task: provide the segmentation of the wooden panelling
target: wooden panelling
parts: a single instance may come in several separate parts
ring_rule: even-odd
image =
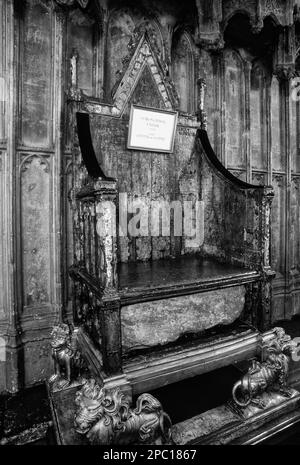
[[[106,69],[105,80],[106,86],[106,97],[109,98],[109,94],[119,77],[119,74],[122,70],[122,60],[128,53],[128,49],[127,47],[135,27],[132,13],[125,9],[123,10],[115,11],[111,13],[109,20],[107,36]]]
[[[226,136],[226,142],[225,151],[227,159],[227,165],[232,168],[241,168],[246,169],[246,155],[243,142],[244,137],[245,99],[245,76],[243,72],[243,63],[241,58],[238,53],[233,50],[227,50],[224,52],[225,70],[225,92]]]
[[[63,74],[62,57],[63,40],[62,33],[64,18],[58,11],[54,11],[52,3],[47,1],[29,0],[24,5],[9,0],[0,2],[0,11],[6,4],[6,49],[3,55],[8,63],[6,105],[7,147],[1,151],[0,190],[0,226],[1,236],[0,267],[4,272],[0,274],[0,336],[4,335],[6,343],[6,367],[0,384],[0,390],[16,391],[24,386],[41,381],[47,377],[51,368],[49,345],[50,331],[60,312],[61,277],[60,264],[60,187],[60,151],[62,104],[61,98],[63,90],[62,79]]]
[[[207,86],[205,104],[209,122],[208,127],[208,133],[213,147],[217,155],[221,158],[222,145],[221,122],[221,114],[222,106],[220,100],[221,83],[220,74],[220,60],[205,50],[200,50],[199,64],[200,76],[204,78]]]
[[[290,265],[292,270],[298,274],[300,271],[300,177],[293,175],[291,185],[291,206],[290,210],[291,218],[290,243],[290,251],[291,261]]]
[[[51,216],[50,203],[50,170],[49,161],[46,157],[34,155],[28,155],[22,162],[20,171],[21,193],[21,208],[22,220],[21,224],[23,267],[23,291],[24,305],[27,307],[38,306],[42,304],[49,303],[50,297],[50,220]]]
[[[194,109],[194,92],[195,86],[193,77],[194,73],[194,61],[190,38],[187,33],[183,32],[184,33],[174,34],[172,48],[172,76],[178,92],[180,100],[180,110],[184,112],[193,113]]]
[[[70,199],[72,194],[71,190],[73,183],[73,168],[71,160],[66,155],[65,160],[65,164],[63,167],[64,171],[63,194],[62,213],[63,211],[63,229],[64,233],[63,242],[64,259],[63,263],[64,283],[63,287],[64,305],[66,313],[72,313],[72,287],[68,272],[69,267],[73,264],[74,251],[73,250],[73,223],[71,205]]]
[[[94,143],[95,151],[104,170],[109,176],[118,177],[119,192],[126,195],[125,206],[128,210],[128,215],[127,219],[131,222],[133,215],[138,210],[138,204],[134,205],[134,201],[144,202],[149,209],[149,221],[150,221],[152,213],[157,221],[160,214],[159,208],[171,201],[177,200],[182,201],[186,200],[194,202],[199,199],[199,163],[195,157],[193,150],[194,139],[196,132],[195,128],[180,127],[176,137],[174,153],[170,154],[132,151],[126,149],[128,121],[126,117],[122,122],[115,118],[95,116],[91,118],[92,139]],[[137,260],[145,260],[150,258],[157,259],[180,253],[181,245],[181,239],[175,239],[173,229],[170,234],[164,235],[161,229],[155,237],[145,238],[129,236],[120,238],[120,261]],[[156,204],[159,211],[154,210]],[[150,209],[151,202],[154,208]]]
[[[275,192],[275,196],[274,200],[272,204],[272,237],[271,260],[273,268],[277,271],[277,278],[281,275],[285,275],[285,236],[286,232],[285,225],[285,215],[286,179],[284,175],[274,174],[272,184],[274,188]]]
[[[51,131],[52,123],[52,103],[51,80],[53,67],[52,60],[52,10],[41,2],[30,2],[26,9],[22,27],[21,40],[20,63],[21,67],[20,112],[20,140],[23,145],[34,147],[49,147],[52,143]]]
[[[0,59],[0,142],[6,139],[7,131],[7,119],[5,118],[6,114],[7,102],[7,90],[8,92],[7,83],[7,77],[6,54],[6,41],[7,37],[6,26],[6,5],[3,0],[0,4],[0,48],[1,52]]]
[[[75,54],[77,59],[77,83],[79,88],[87,95],[94,95],[94,36],[95,34],[94,21],[84,16],[79,9],[77,9],[69,14],[68,21],[68,50],[67,55],[68,59]]]
[[[272,166],[273,170],[284,170],[285,163],[285,159],[282,144],[282,137],[281,133],[282,127],[282,102],[280,96],[280,87],[278,79],[275,75],[272,79],[271,90],[271,132],[272,146],[271,150],[272,158]]]
[[[5,288],[4,273],[0,271],[0,320],[5,317],[5,304],[4,300],[5,296]],[[3,174],[4,169],[5,153],[0,150],[0,199],[4,199],[4,185],[5,187],[4,178],[4,172]],[[5,237],[6,232],[5,231],[5,227],[3,219],[4,219],[4,207],[3,202],[0,202],[0,235],[1,239]],[[1,240],[0,246],[0,270],[4,270],[4,241],[5,240]],[[0,334],[1,337],[1,331]]]
[[[300,101],[295,101],[292,99],[290,99],[290,110],[291,132],[291,145],[292,171],[296,173],[300,173],[300,129],[299,131],[300,125]]]
[[[250,108],[250,132],[251,154],[251,161],[252,169],[261,170],[267,170],[268,165],[267,162],[267,108],[268,103],[266,81],[265,71],[264,71],[263,67],[258,64],[252,67],[251,76]]]

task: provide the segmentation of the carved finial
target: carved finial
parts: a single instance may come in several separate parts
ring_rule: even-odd
[[[80,89],[78,87],[78,65],[79,55],[76,49],[73,49],[72,52],[70,59],[70,70],[71,84],[69,92],[70,97],[75,100],[79,101],[82,100],[82,93]]]
[[[78,81],[77,78],[77,65],[79,56],[77,51],[78,50],[74,49],[72,50],[72,54],[70,58],[70,65],[71,83],[71,87],[73,88],[77,88]]]
[[[207,86],[206,83],[205,79],[201,78],[199,78],[197,83],[199,88],[199,92],[198,111],[198,119],[200,122],[200,128],[204,130],[207,130],[207,116],[205,111],[204,108],[205,90]]]

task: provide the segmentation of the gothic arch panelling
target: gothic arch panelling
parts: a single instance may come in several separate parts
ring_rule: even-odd
[[[22,27],[20,44],[21,48],[20,57],[21,70],[20,89],[20,140],[23,145],[34,147],[49,147],[52,143],[52,118],[48,116],[52,114],[52,90],[51,88],[53,68],[52,63],[53,39],[53,19],[52,10],[40,2],[28,3],[24,16]]]
[[[293,87],[291,90],[290,108],[291,134],[291,148],[292,168],[293,173],[300,173],[300,88],[298,83],[297,88]],[[296,61],[296,70],[297,76],[300,80],[300,52]]]
[[[67,55],[69,59],[73,56],[76,56],[77,66],[77,85],[86,95],[95,96],[95,67],[99,66],[96,60],[94,45],[96,34],[96,29],[93,21],[78,10],[74,10],[68,15],[67,28],[67,46],[68,50]],[[68,69],[69,83],[71,81]],[[68,59],[68,68],[70,67]]]
[[[199,55],[199,77],[204,78],[206,83],[205,104],[207,115],[207,129],[210,140],[217,155],[221,158],[222,150],[222,102],[221,104],[223,87],[221,84],[221,61],[218,55],[216,56],[212,55],[204,49],[201,49]]]
[[[159,21],[152,15],[151,20],[138,9],[130,9],[124,8],[117,10],[111,10],[108,20],[106,46],[105,69],[105,79],[106,99],[110,99],[115,87],[121,78],[130,58],[131,48],[136,48],[136,39],[146,32],[151,43],[159,60],[165,60],[166,55],[165,50],[163,36]]]
[[[285,223],[286,201],[286,177],[281,174],[274,174],[272,178],[272,183],[275,192],[275,196],[272,205],[272,230],[271,257],[272,268],[275,269],[277,273],[276,278],[277,279],[285,275],[285,243],[286,227]]]
[[[224,78],[225,100],[225,111],[226,133],[225,151],[227,158],[227,165],[231,168],[239,168],[246,169],[246,153],[243,141],[244,141],[245,119],[245,78],[243,61],[238,52],[231,49],[225,49],[224,54],[225,74]]]
[[[171,62],[172,60],[172,77],[179,95],[180,105],[180,111],[192,114],[195,110],[195,85],[194,56],[191,38],[187,31],[178,29],[173,35],[172,42]]]
[[[2,32],[0,35],[0,48],[1,52],[0,61],[0,141],[6,140],[7,128],[6,108],[7,92],[8,92],[7,85],[7,77],[6,54],[6,5],[4,1],[0,5],[0,27]]]
[[[251,71],[250,96],[250,133],[251,155],[251,161],[252,169],[257,170],[268,170],[268,118],[269,110],[268,105],[269,101],[268,96],[268,84],[267,73],[263,65],[258,62],[254,62]]]
[[[66,155],[65,164],[63,168],[64,179],[63,188],[63,203],[62,207],[63,211],[63,239],[64,243],[63,250],[64,285],[63,289],[64,293],[64,305],[67,315],[71,309],[72,303],[72,295],[71,281],[68,272],[69,268],[73,263],[74,254],[73,245],[73,219],[71,207],[71,199],[73,183],[73,171],[74,167],[70,157]]]
[[[272,80],[271,89],[271,132],[272,146],[271,150],[272,162],[272,169],[276,171],[283,171],[285,168],[285,158],[282,146],[282,127],[281,120],[282,116],[281,107],[281,100],[280,87],[279,82],[276,76],[273,76]]]
[[[243,0],[223,0],[223,29],[225,29],[229,22],[231,18],[237,14],[243,14],[248,16],[252,24],[255,25],[257,21],[257,0],[248,0],[247,2]]]
[[[293,176],[291,184],[291,211],[290,209],[291,217],[290,245],[291,260],[290,268],[295,271],[295,270],[300,271],[300,176]]]
[[[122,72],[123,66],[122,60],[128,55],[128,46],[135,27],[135,23],[131,13],[126,8],[121,10],[115,10],[111,12],[108,22],[107,37],[107,52],[105,63],[106,67],[105,78],[105,85],[108,94],[110,92],[115,84],[119,79]]]
[[[285,26],[293,24],[293,0],[246,0],[248,1],[240,0],[223,0],[223,27],[225,28],[231,18],[236,14],[242,13],[247,15],[254,30],[260,31],[263,26],[263,22],[266,17],[270,17],[276,25]]]
[[[50,232],[51,212],[50,204],[51,186],[51,177],[49,161],[48,157],[41,155],[34,154],[23,157],[20,166],[20,180],[21,234],[22,273],[23,283],[23,303],[24,307],[38,307],[51,303],[51,236]]]
[[[0,321],[5,315],[5,305],[4,298],[5,294],[4,283],[4,273],[0,271]],[[3,167],[5,154],[0,150],[0,199],[4,199],[5,195],[4,194],[4,184]],[[5,233],[4,226],[4,206],[3,202],[0,202],[0,235],[1,239],[4,238]],[[0,270],[4,270],[4,242],[5,241],[1,240],[0,247]]]

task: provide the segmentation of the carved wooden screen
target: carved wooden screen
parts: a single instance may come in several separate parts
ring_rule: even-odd
[[[300,224],[299,195],[300,176],[299,145],[300,122],[299,115],[299,102],[293,102],[291,98],[287,98],[283,80],[273,74],[272,67],[243,49],[235,50],[227,48],[218,56],[201,50],[200,64],[204,66],[203,75],[207,80],[208,89],[206,102],[208,115],[208,131],[218,156],[234,175],[255,184],[269,184],[274,186],[275,194],[272,210],[272,265],[277,274],[273,284],[273,321],[286,318],[299,311],[299,284],[300,280],[299,267],[300,256],[299,233]],[[297,64],[299,70],[299,58]]]
[[[97,72],[96,53],[95,49],[97,36],[97,30],[92,19],[88,18],[78,10],[76,10],[69,13],[67,25],[68,51],[68,66],[67,73],[69,82],[71,81],[70,70],[70,59],[73,55],[77,63],[77,86],[87,95],[96,96],[95,87],[95,81],[97,77]]]
[[[7,101],[7,93],[8,89],[7,84],[7,71],[6,58],[5,35],[6,37],[5,30],[5,7],[1,5],[0,8],[0,24],[3,25],[4,33],[1,35],[0,40],[1,57],[0,60],[0,141],[4,141],[6,137],[7,126],[5,117],[7,104],[6,99]]]
[[[110,94],[114,86],[118,79],[123,67],[122,60],[128,53],[128,44],[135,28],[135,24],[131,14],[128,10],[121,10],[112,12],[109,19],[109,23],[107,39],[106,61],[105,84],[107,101],[111,96]]]
[[[268,156],[267,158],[269,140],[267,126],[267,119],[269,99],[267,84],[268,75],[267,72],[262,64],[258,62],[254,62],[251,69],[250,96],[250,133],[251,155],[251,161],[252,169],[256,172],[252,174],[255,179],[256,183],[263,184],[267,184]]]
[[[239,177],[244,180],[246,179],[246,168],[245,131],[245,76],[243,66],[243,62],[238,52],[229,49],[224,51],[225,73],[225,79],[224,83],[225,91],[225,122],[226,126],[225,147],[226,164],[228,168],[235,169],[240,171]]]
[[[191,40],[187,33],[180,30],[173,35],[172,52],[172,75],[178,94],[179,92],[180,106],[180,110],[191,114],[195,112],[195,108],[194,95],[195,91],[194,74],[194,63]]]
[[[287,251],[286,246],[287,234],[289,234],[288,225],[286,221],[286,164],[283,146],[282,135],[283,135],[282,128],[282,102],[280,85],[277,77],[273,75],[271,86],[271,108],[270,112],[271,130],[271,182],[274,188],[275,194],[272,211],[272,231],[271,256],[273,267],[276,272],[276,276],[273,287],[274,291],[273,304],[274,302],[274,320],[284,318],[285,298],[284,294],[286,285],[285,281],[287,272],[285,259]]]
[[[300,297],[297,291],[300,279],[300,101],[299,86],[297,89],[297,94],[292,94],[290,114],[291,128],[291,144],[290,148],[291,152],[291,195],[290,218],[290,237],[289,246],[291,277],[291,285],[292,291],[291,306],[293,310],[293,313],[296,313],[300,307]],[[300,50],[296,63],[296,78],[300,79]]]

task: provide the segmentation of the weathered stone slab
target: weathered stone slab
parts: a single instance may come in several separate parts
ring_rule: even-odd
[[[175,341],[181,336],[188,333],[198,333],[207,329],[212,328],[217,325],[227,325],[233,323],[240,315],[243,310],[245,301],[245,286],[237,286],[193,295],[182,296],[174,298],[159,300],[153,302],[139,303],[123,307],[121,311],[122,331],[122,345],[124,353],[129,350],[146,348],[164,344]]]

